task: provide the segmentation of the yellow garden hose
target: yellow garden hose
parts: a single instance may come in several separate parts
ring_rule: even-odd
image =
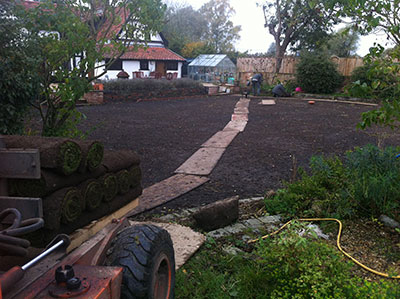
[[[353,261],[355,263],[364,269],[370,272],[383,277],[396,279],[400,279],[400,275],[394,276],[390,276],[389,274],[376,271],[366,266],[354,258],[349,254],[343,250],[340,244],[340,240],[342,231],[342,224],[340,220],[333,218],[305,218],[301,219],[297,219],[297,221],[336,221],[339,225],[339,229],[337,237],[337,246],[340,251],[347,257]],[[290,224],[293,220],[290,220],[290,221],[286,223],[273,233],[261,237],[261,239],[265,239],[272,236],[277,234],[278,233]],[[249,243],[253,243],[258,241],[260,239],[254,239],[256,240],[251,240],[247,242]]]

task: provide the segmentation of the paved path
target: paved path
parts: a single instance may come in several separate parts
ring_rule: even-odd
[[[201,148],[197,151],[176,170],[177,175],[170,177],[143,190],[143,194],[139,198],[139,206],[128,215],[133,216],[161,205],[178,197],[200,186],[209,180],[207,177],[213,170],[229,145],[240,132],[243,132],[247,124],[249,111],[248,110],[250,99],[242,98],[237,103],[234,109],[231,119],[221,132],[220,130],[208,140],[202,144]]]

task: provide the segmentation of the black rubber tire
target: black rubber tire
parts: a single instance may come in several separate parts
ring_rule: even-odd
[[[113,241],[110,248],[107,252],[105,265],[110,266],[118,266],[123,267],[123,277],[121,289],[121,298],[138,298],[161,299],[169,299],[174,298],[175,272],[175,263],[173,245],[169,233],[165,230],[153,225],[138,225],[128,227],[121,231]]]

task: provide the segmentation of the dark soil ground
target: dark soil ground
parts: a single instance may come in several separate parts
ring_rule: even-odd
[[[288,100],[278,99],[276,105],[268,106],[259,105],[260,99],[252,98],[249,108],[249,121],[245,130],[234,139],[209,177],[210,181],[197,189],[172,201],[166,205],[167,209],[198,206],[238,194],[241,198],[264,195],[267,190],[282,187],[282,182],[291,178],[298,167],[306,168],[310,157],[317,154],[341,154],[357,146],[384,141],[384,145],[400,145],[400,135],[387,130],[372,130],[362,131],[356,130],[356,125],[360,120],[360,114],[372,107],[350,104],[321,102],[311,105],[304,101],[293,99]],[[79,108],[88,117],[82,124],[86,131],[95,128],[88,138],[102,140],[108,149],[123,149],[128,148],[138,152],[142,160],[143,186],[147,187],[168,177],[206,141],[229,122],[235,105],[239,98],[234,96],[192,98],[183,100],[156,100],[152,101],[108,103],[100,106],[91,106]]]

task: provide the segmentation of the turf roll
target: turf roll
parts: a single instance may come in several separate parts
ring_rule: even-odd
[[[79,141],[78,143],[82,151],[82,159],[79,168],[79,172],[83,173],[87,171],[91,172],[98,168],[101,164],[103,159],[104,151],[104,147],[102,143],[98,141],[92,141],[89,140],[85,141]]]
[[[101,166],[92,172],[87,172],[82,174],[78,173],[68,176],[61,175],[48,169],[41,169],[41,179],[18,179],[10,180],[10,184],[13,188],[13,192],[16,196],[27,197],[43,197],[65,187],[73,186],[78,185],[85,181],[89,179],[94,179],[98,178],[102,176],[106,173],[105,168]]]
[[[118,151],[106,151],[105,150],[102,164],[106,168],[108,172],[117,172],[123,169],[128,169],[132,166],[135,165],[139,165],[140,161],[139,157],[135,152],[128,150],[120,150]]]
[[[112,201],[108,203],[110,208],[110,212],[113,212],[121,208],[127,204],[131,202],[137,198],[142,194],[142,190],[141,186],[137,186],[136,188],[132,188],[125,194],[121,195],[117,195]]]
[[[83,198],[81,193],[79,189],[75,187],[67,187],[69,188],[64,188],[57,191],[48,196],[43,199],[43,209],[45,225],[45,228],[53,230],[58,230],[60,227],[60,223],[67,224],[67,225],[77,220],[81,214],[82,210],[82,204]]]
[[[118,185],[117,176],[111,173],[108,173],[102,177],[101,181],[103,185],[104,194],[103,201],[108,202],[112,201],[114,198],[118,193]]]
[[[81,193],[83,197],[82,206],[82,210],[85,210],[92,211],[96,209],[101,205],[104,195],[103,183],[97,180],[91,179],[83,183],[78,187],[81,191]]]
[[[118,193],[120,194],[124,194],[128,193],[129,190],[131,185],[131,176],[129,171],[124,169],[125,170],[121,170],[118,172],[116,174],[118,185]]]
[[[142,177],[141,168],[137,165],[133,166],[129,169],[131,188],[137,187],[137,186],[141,185],[141,179]]]
[[[39,149],[40,153],[40,162],[42,168],[50,168],[64,175],[69,175],[75,172],[81,163],[82,155],[81,149],[77,143],[71,140],[63,138],[57,138],[33,136],[21,136],[12,135],[3,137],[7,148],[12,148]]]

